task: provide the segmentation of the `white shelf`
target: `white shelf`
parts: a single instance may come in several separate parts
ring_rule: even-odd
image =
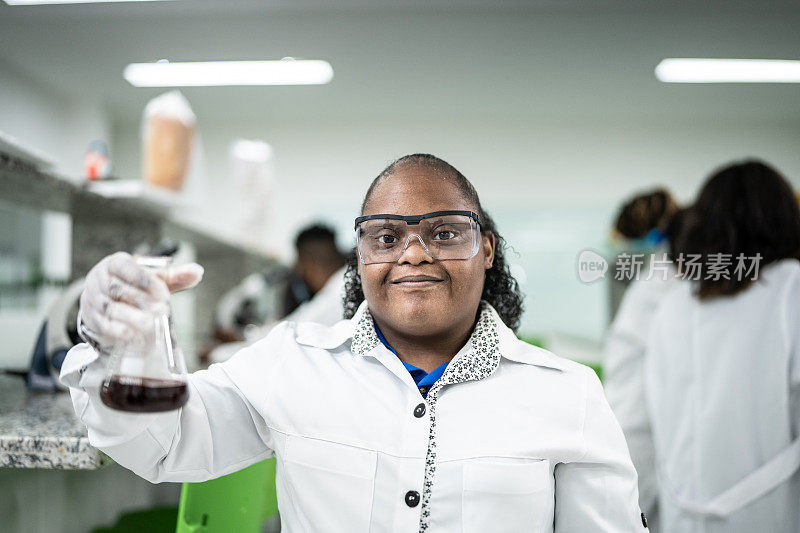
[[[181,193],[151,186],[140,180],[113,180],[102,182],[79,183],[68,177],[30,166],[30,160],[23,160],[11,154],[9,158],[0,161],[0,199],[11,202],[23,207],[69,213],[88,209],[103,218],[115,213],[125,214],[160,224],[166,230],[166,234],[195,243],[199,249],[227,253],[238,252],[253,256],[258,259],[269,259],[267,251],[248,246],[222,228],[208,227],[179,214],[192,206]]]
[[[141,180],[110,180],[108,181],[92,181],[87,183],[85,187],[87,191],[109,199],[122,199],[134,202],[140,202],[148,208],[156,208],[167,210],[174,208],[184,208],[189,205],[182,193],[150,185]]]
[[[26,145],[21,141],[15,137],[0,130],[0,152],[32,164],[38,168],[43,169],[49,169],[53,167],[53,161],[49,159],[46,155],[36,149]]]

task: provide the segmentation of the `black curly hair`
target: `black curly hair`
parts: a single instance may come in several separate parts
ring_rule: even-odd
[[[731,164],[714,172],[704,185],[693,205],[688,211],[681,229],[677,253],[702,256],[699,272],[700,279],[694,288],[695,295],[702,300],[720,296],[731,296],[744,290],[752,284],[755,277],[736,275],[737,259],[740,255],[749,258],[760,256],[759,268],[785,258],[800,259],[800,209],[791,186],[784,176],[773,167],[759,160],[746,160]],[[724,275],[709,276],[710,256],[722,253],[730,258],[729,264],[721,264]],[[678,271],[685,276],[685,268],[679,265]]]
[[[505,256],[505,241],[499,233],[493,220],[482,207],[477,193],[473,186],[462,173],[445,161],[431,154],[417,153],[399,158],[386,167],[373,181],[368,189],[361,207],[363,212],[376,187],[384,178],[393,174],[401,167],[410,166],[424,167],[454,180],[464,197],[475,206],[481,231],[494,234],[496,244],[493,265],[486,271],[482,298],[493,306],[505,324],[514,331],[518,329],[523,309],[523,298],[516,280],[510,272]],[[353,250],[348,257],[345,279],[344,318],[351,318],[364,299],[360,277],[357,272],[358,262],[357,250]]]

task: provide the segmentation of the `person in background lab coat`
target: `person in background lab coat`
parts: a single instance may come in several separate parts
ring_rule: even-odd
[[[343,318],[344,280],[346,257],[337,247],[335,233],[327,227],[317,223],[302,230],[295,239],[297,258],[294,270],[308,289],[310,298],[291,310],[284,319],[295,322],[313,322],[324,325],[331,326]],[[256,336],[264,336],[274,324],[269,324],[267,329]]]
[[[607,334],[603,351],[603,384],[609,403],[623,430],[638,477],[640,506],[648,518],[651,531],[657,531],[658,509],[658,491],[655,468],[655,452],[644,399],[644,360],[649,330],[656,310],[667,292],[675,283],[675,271],[663,257],[679,230],[684,210],[678,209],[669,192],[662,188],[639,195],[624,204],[617,219],[615,231],[629,239],[648,240],[647,244],[626,246],[627,249],[649,249],[653,255],[625,291]],[[665,263],[666,268],[658,270],[654,260]]]
[[[629,266],[633,266],[632,256],[637,253],[644,261],[635,269],[646,271],[649,267],[650,253],[659,252],[664,240],[664,227],[679,207],[668,190],[664,188],[656,188],[636,195],[626,200],[620,208],[609,236],[608,248],[614,255],[611,271],[616,272]],[[619,277],[615,275],[609,279],[608,287],[609,291],[610,319],[614,319],[623,297],[632,280],[629,276]]]
[[[294,271],[308,289],[309,297],[302,301],[307,302],[327,287],[330,280],[335,279],[334,285],[340,280],[334,276],[343,275],[346,257],[338,248],[336,242],[336,236],[333,230],[320,224],[315,224],[302,230],[295,239],[295,246],[297,253],[297,259],[294,267]],[[320,317],[325,321],[319,323],[329,325],[341,319],[341,311],[332,322],[329,316]],[[287,313],[293,313],[297,308],[296,306],[292,309],[287,308]]]
[[[347,267],[345,319],[330,327],[308,323],[282,323],[265,338],[226,361],[189,376],[190,398],[181,410],[151,415],[132,415],[107,409],[96,396],[104,358],[85,343],[71,350],[62,368],[62,380],[70,385],[75,410],[88,427],[90,442],[127,468],[152,481],[201,481],[227,474],[274,455],[277,459],[278,501],[283,531],[368,532],[632,532],[646,529],[638,504],[636,476],[621,432],[592,370],[516,339],[515,332],[522,310],[521,296],[505,262],[502,239],[466,177],[445,161],[427,154],[414,154],[395,161],[372,182],[355,223],[359,256]],[[89,273],[81,310],[88,339],[103,351],[147,318],[146,308],[165,305],[169,286],[182,287],[192,284],[177,271],[164,283],[138,268],[126,255],[105,259]]]
[[[253,326],[263,326],[288,316],[328,286],[328,282],[334,278],[334,284],[344,285],[335,276],[343,277],[345,257],[337,248],[335,234],[332,230],[318,223],[302,229],[295,239],[296,260],[294,266],[290,269],[274,264],[267,270],[253,273],[223,295],[217,304],[214,315],[214,327],[225,340],[244,340],[247,336],[245,330]],[[329,326],[342,318],[342,312],[339,308],[332,317],[327,313],[315,313],[310,316]]]
[[[331,326],[343,318],[345,256],[337,248],[335,234],[330,228],[315,224],[301,230],[295,239],[297,259],[290,278],[281,295],[282,309],[279,316],[281,320],[296,322],[311,322]],[[265,337],[279,322],[273,317],[265,321],[262,314],[260,323],[250,319],[245,326],[232,323],[238,310],[245,306],[258,307],[253,302],[268,291],[264,273],[254,273],[225,295],[217,308],[215,323],[219,331],[237,331],[235,336],[229,336],[225,342],[209,348],[204,359],[212,363],[225,361],[239,350]]]
[[[263,338],[282,321],[297,322],[310,322],[330,326],[341,320],[343,315],[344,283],[345,267],[341,267],[333,273],[322,288],[312,296],[310,300],[303,302],[290,313],[279,321],[273,321],[261,326],[251,325],[244,330],[244,340],[225,342],[214,347],[207,352],[205,359],[212,363],[225,361],[241,349],[254,343]]]
[[[683,277],[667,295],[655,315],[645,359],[645,393],[653,431],[659,478],[661,530],[667,533],[795,533],[800,531],[800,440],[800,261],[800,211],[790,186],[774,169],[760,162],[750,161],[721,169],[708,180],[686,218],[684,229],[675,248],[684,254],[675,258],[678,271]]]

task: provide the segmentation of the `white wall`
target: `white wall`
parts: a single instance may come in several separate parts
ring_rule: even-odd
[[[14,66],[0,59],[0,131],[17,139],[24,145],[44,155],[53,162],[55,171],[77,181],[82,175],[84,151],[91,140],[100,139],[110,142],[110,127],[106,114],[100,105],[64,94],[39,81],[31,78]],[[58,291],[42,290],[34,300],[35,304],[5,306],[0,311],[0,337],[5,339],[0,351],[0,368],[25,368],[29,362],[36,335],[48,306]],[[39,241],[33,246],[40,246],[40,265],[44,273],[52,278],[69,278],[71,225],[68,215],[52,213],[41,213],[40,235],[26,236],[19,232],[14,238]],[[10,242],[5,253],[15,253],[24,244]],[[13,198],[0,198],[7,209],[14,209]],[[25,261],[36,261],[28,256]]]
[[[96,139],[110,141],[110,129],[106,113],[100,104],[65,94],[37,80],[33,80],[18,68],[0,59],[0,131],[15,137],[25,144],[48,156],[54,162],[56,171],[75,178],[82,175],[84,152],[90,141]]]
[[[415,151],[429,151],[446,159],[462,171],[476,185],[486,209],[493,214],[511,244],[522,256],[514,260],[526,271],[527,312],[520,332],[527,334],[563,332],[599,341],[606,325],[605,288],[601,285],[581,285],[575,274],[575,261],[581,248],[602,247],[614,210],[623,199],[637,190],[659,184],[668,185],[682,201],[689,201],[712,168],[731,160],[753,155],[774,163],[796,186],[800,185],[800,123],[672,120],[660,118],[560,120],[558,116],[495,120],[467,117],[406,121],[399,117],[337,121],[306,121],[271,123],[205,121],[199,117],[205,150],[208,196],[205,206],[193,215],[221,228],[230,227],[237,211],[227,167],[227,144],[235,137],[262,138],[275,147],[278,186],[270,208],[273,229],[263,241],[288,259],[291,255],[291,239],[299,227],[318,217],[336,224],[342,235],[341,245],[351,244],[351,225],[369,182],[392,158]],[[122,175],[139,176],[139,124],[117,122],[114,126],[117,165]]]

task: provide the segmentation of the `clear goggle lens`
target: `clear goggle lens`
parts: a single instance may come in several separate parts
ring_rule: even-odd
[[[477,254],[480,234],[479,226],[474,219],[466,215],[445,215],[421,219],[418,223],[409,224],[404,220],[376,218],[360,222],[356,228],[356,233],[359,256],[363,264],[389,263],[398,261],[409,246],[417,244],[422,246],[428,255],[437,260],[464,260],[472,258]]]

